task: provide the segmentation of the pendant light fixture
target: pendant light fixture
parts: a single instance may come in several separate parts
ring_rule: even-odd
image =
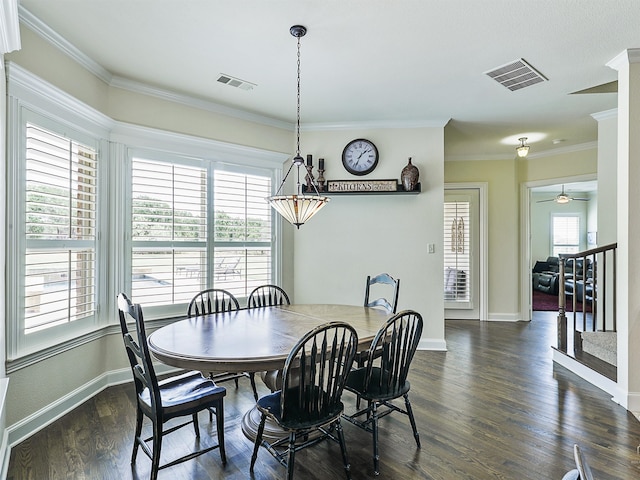
[[[527,137],[522,137],[518,139],[521,143],[516,149],[518,157],[523,158],[527,156],[530,148],[530,146],[526,144]]]
[[[300,153],[300,38],[305,35],[307,31],[305,27],[300,25],[295,25],[290,28],[291,35],[297,38],[297,112],[296,133],[297,139],[296,154],[284,178],[275,195],[266,199],[274,209],[288,221],[298,228],[307,221],[328,203],[329,199],[328,197],[320,195],[314,181],[312,174],[308,172],[311,177],[311,183],[315,191],[315,195],[304,195],[302,192],[302,186],[300,180],[300,167],[304,165],[304,160]],[[297,172],[296,194],[291,195],[279,195],[285,184],[286,180],[295,165]]]

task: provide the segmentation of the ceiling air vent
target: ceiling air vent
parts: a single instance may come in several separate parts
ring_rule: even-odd
[[[230,86],[239,88],[243,90],[251,90],[257,85],[234,77],[224,74],[220,74],[217,80],[219,82]]]
[[[519,59],[484,73],[512,91],[518,90],[547,80],[549,80],[536,70],[523,59]]]

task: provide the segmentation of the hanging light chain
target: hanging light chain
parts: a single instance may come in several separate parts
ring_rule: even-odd
[[[301,63],[300,59],[301,59],[300,51],[301,43],[301,35],[298,35],[297,38],[297,149],[296,147],[297,156],[300,156],[300,105],[301,101],[300,92],[300,85],[301,69],[300,67]]]

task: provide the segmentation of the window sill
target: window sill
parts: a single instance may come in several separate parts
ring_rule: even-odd
[[[17,371],[53,357],[104,337],[115,334],[121,334],[121,330],[119,324],[112,324],[79,336],[19,357],[15,359],[6,362],[6,373],[10,374]],[[149,332],[180,319],[185,317],[173,317],[171,318],[162,318],[146,321],[144,321]]]

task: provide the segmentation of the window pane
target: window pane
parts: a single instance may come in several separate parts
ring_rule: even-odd
[[[552,234],[553,238],[553,256],[557,256],[561,253],[575,253],[579,251],[580,237],[580,222],[579,216],[568,216],[553,216],[553,230]]]
[[[97,165],[96,154],[94,150],[31,124],[27,124],[26,155],[25,233],[27,244],[25,255],[25,285],[24,300],[26,333],[93,315],[96,307],[95,288],[96,192]]]
[[[206,288],[224,288],[239,297],[246,296],[256,285],[271,282],[271,211],[265,199],[271,192],[271,177],[218,170],[213,171],[213,204],[209,205],[207,169],[133,158],[132,187],[132,294],[136,302],[152,305],[159,305],[188,302],[197,292]],[[208,212],[214,212],[210,226]],[[213,252],[213,258],[208,258],[208,252]]]
[[[206,278],[208,265],[206,244],[207,232],[207,189],[205,169],[139,159],[134,159],[132,173],[132,294],[136,302],[148,305],[157,305],[188,302],[195,291],[201,290]]]
[[[444,298],[446,302],[470,302],[470,288],[468,280],[471,260],[469,227],[470,223],[470,202],[444,202],[444,283],[445,287]]]
[[[268,177],[216,170],[214,174],[214,197],[215,213],[214,228],[215,248],[214,287],[227,289],[237,296],[247,296],[254,287],[272,282],[271,209],[265,199],[271,193],[271,179]]]

